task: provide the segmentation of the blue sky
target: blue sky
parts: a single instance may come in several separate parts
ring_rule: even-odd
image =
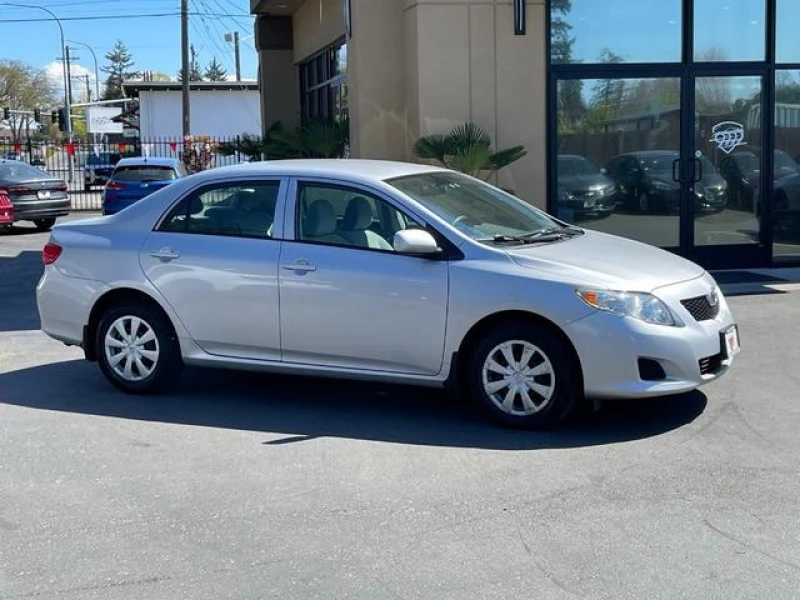
[[[20,3],[45,6],[61,18],[67,39],[85,43],[93,47],[101,66],[106,62],[103,57],[113,46],[117,39],[123,40],[131,50],[137,69],[162,71],[174,78],[180,66],[180,21],[178,16],[151,18],[135,18],[130,16],[157,13],[178,13],[181,0],[16,0]],[[195,46],[203,68],[215,55],[232,77],[235,72],[233,46],[222,38],[227,31],[240,31],[242,79],[255,79],[257,72],[257,57],[254,47],[252,18],[246,16],[249,12],[249,0],[190,0],[190,11],[205,14],[190,16],[190,40]],[[4,0],[0,0],[0,59],[19,59],[37,67],[60,73],[60,63],[53,62],[60,54],[58,28],[53,20],[38,22],[4,22],[13,19],[46,19],[48,14],[41,10],[3,6]],[[94,74],[94,64],[90,52],[77,44],[73,53],[79,56],[78,64],[73,63],[73,72]],[[112,15],[118,18],[107,20],[68,20],[73,18]]]
[[[573,28],[571,34],[575,39],[573,58],[595,63],[602,49],[609,48],[629,62],[676,62],[680,60],[681,44],[681,0],[572,0],[572,10],[566,18]],[[695,0],[695,51],[721,49],[731,60],[763,60],[765,28],[765,0]],[[800,44],[797,40],[796,30],[800,19],[800,0],[778,0],[778,59],[800,62]]]

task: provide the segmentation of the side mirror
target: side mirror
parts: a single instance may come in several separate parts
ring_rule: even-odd
[[[427,231],[419,229],[400,230],[394,235],[393,246],[396,252],[400,254],[417,255],[429,255],[438,253],[441,251],[434,237]]]

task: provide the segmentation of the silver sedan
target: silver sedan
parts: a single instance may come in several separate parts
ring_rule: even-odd
[[[352,160],[309,160],[251,164],[210,170],[181,180],[115,215],[57,225],[42,253],[46,266],[36,293],[43,331],[59,341],[80,346],[117,388],[132,393],[151,393],[174,383],[182,366],[188,364],[448,387],[480,404],[492,417],[509,426],[542,427],[560,424],[584,398],[641,398],[689,391],[726,373],[739,350],[738,328],[714,279],[699,266],[659,249],[629,240],[573,227],[486,183],[455,172],[407,163]]]

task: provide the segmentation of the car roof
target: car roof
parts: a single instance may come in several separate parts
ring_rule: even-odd
[[[215,168],[204,172],[210,178],[247,175],[258,176],[306,176],[326,178],[344,177],[351,180],[366,183],[384,181],[392,178],[423,173],[442,172],[444,168],[406,162],[362,159],[288,159],[272,161],[254,162]]]
[[[179,160],[169,157],[148,157],[139,156],[135,157],[129,157],[123,158],[117,162],[116,167],[125,166],[145,166],[149,165],[160,166],[168,166],[172,167],[177,166]]]

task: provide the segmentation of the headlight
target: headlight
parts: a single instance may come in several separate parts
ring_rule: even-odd
[[[618,315],[631,317],[648,323],[669,326],[675,326],[676,322],[670,310],[661,300],[650,294],[644,293],[602,290],[578,290],[577,292],[580,298],[589,305],[596,309],[611,312]]]
[[[674,188],[667,183],[659,180],[654,180],[652,184],[655,189],[665,191],[673,189]]]

